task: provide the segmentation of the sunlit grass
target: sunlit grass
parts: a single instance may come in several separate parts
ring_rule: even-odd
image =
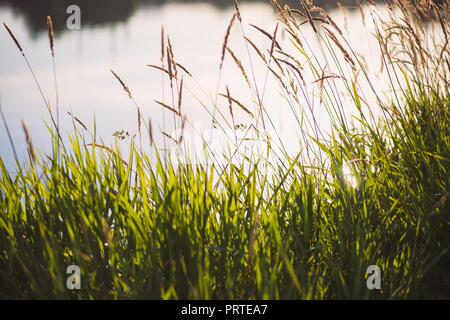
[[[386,62],[385,70],[390,76],[392,88],[402,85],[388,104],[379,100],[380,119],[367,112],[357,74],[363,79],[364,69],[345,42],[336,43],[338,30],[326,14],[305,4],[306,11],[287,13],[278,8],[282,24],[289,34],[299,57],[291,57],[277,53],[276,30],[270,35],[269,52],[264,52],[269,74],[277,78],[287,103],[300,110],[304,147],[292,156],[283,150],[283,141],[263,135],[271,120],[262,102],[255,104],[254,134],[262,141],[263,154],[255,159],[239,148],[238,135],[230,137],[229,160],[225,165],[216,161],[214,151],[205,143],[206,163],[190,161],[182,140],[184,126],[189,124],[177,103],[163,105],[179,124],[181,136],[171,137],[182,159],[171,159],[153,143],[152,153],[143,153],[140,143],[130,142],[128,158],[122,159],[117,146],[103,146],[92,132],[87,139],[79,121],[75,118],[69,145],[63,145],[55,129],[51,128],[53,152],[46,155],[37,153],[28,138],[29,162],[17,165],[15,174],[8,173],[0,158],[0,297],[4,298],[169,299],[284,299],[449,298],[450,292],[448,278],[450,236],[449,229],[450,151],[450,93],[448,89],[448,43],[431,47],[417,41],[420,25],[415,22],[413,32],[400,21],[406,16],[392,15],[389,26],[406,34],[384,34],[383,29],[377,30],[382,47],[381,58],[395,60],[391,45],[401,49],[403,60]],[[299,74],[311,72],[333,124],[332,133],[326,137],[320,132],[307,101],[303,104]],[[324,65],[318,56],[311,56],[300,40],[302,28],[291,14],[304,15],[302,21],[331,29],[323,35],[325,49],[334,60]],[[169,49],[162,69],[170,78],[175,101],[181,101],[181,84],[175,74],[177,66]],[[359,125],[350,129],[334,80],[345,87],[357,113],[352,115]],[[434,24],[433,35],[444,39],[448,20],[448,6],[428,17]],[[73,264],[80,265],[82,289],[71,291],[66,288],[66,268]],[[366,271],[371,264],[381,267],[381,290],[367,290]],[[141,120],[139,111],[139,132],[148,131],[148,141],[152,143],[152,124]],[[239,107],[228,92],[225,100],[230,111]],[[296,59],[305,59],[304,69],[298,70]],[[131,93],[118,75],[114,73],[131,99]],[[415,12],[404,9],[409,18],[416,19]],[[329,71],[340,76],[323,78]]]

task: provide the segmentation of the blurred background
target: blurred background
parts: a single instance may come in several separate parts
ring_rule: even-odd
[[[16,14],[24,15],[27,26],[31,32],[38,32],[46,29],[42,22],[42,18],[50,14],[54,21],[54,25],[56,30],[64,31],[66,18],[65,10],[70,5],[77,5],[84,9],[83,16],[83,23],[90,26],[110,24],[113,25],[120,22],[125,22],[133,16],[138,11],[146,7],[160,7],[169,4],[195,4],[202,3],[211,5],[220,10],[224,10],[234,5],[232,0],[116,0],[114,1],[106,0],[20,0],[0,0],[0,6],[12,8]],[[323,8],[329,9],[337,6],[336,0],[315,0],[314,4]],[[299,5],[299,0],[279,0],[280,5],[288,4],[292,9]],[[352,7],[357,3],[353,0],[341,0],[340,2],[343,6]],[[243,0],[238,3],[255,3],[259,2],[268,3],[270,0]]]
[[[107,146],[114,141],[113,133],[123,130],[131,135],[121,142],[127,144],[132,135],[137,134],[137,118],[136,109],[110,72],[111,68],[120,76],[130,89],[146,118],[151,118],[156,132],[155,138],[161,142],[160,129],[170,133],[173,128],[172,115],[163,115],[163,109],[155,103],[154,98],[171,104],[168,81],[158,70],[148,68],[148,64],[160,65],[161,45],[161,27],[164,26],[165,34],[170,36],[176,60],[190,71],[193,77],[185,81],[183,108],[191,122],[206,127],[211,125],[210,117],[197,101],[204,101],[210,107],[217,91],[219,64],[224,36],[234,9],[233,0],[202,1],[198,0],[44,0],[0,0],[0,22],[5,23],[11,28],[25,51],[47,98],[54,108],[56,104],[56,97],[52,63],[47,32],[46,16],[51,15],[55,31],[55,57],[62,131],[63,135],[72,131],[72,121],[67,112],[71,112],[93,130],[95,118],[97,134]],[[44,104],[25,62],[3,26],[0,32],[0,94],[1,104],[17,148],[22,157],[26,157],[26,145],[20,119],[25,121],[30,131],[35,147],[49,152],[49,135],[43,121],[51,123]],[[269,0],[240,0],[239,4],[248,36],[259,46],[263,48],[271,44],[262,34],[247,26],[252,23],[272,33],[276,22],[275,13]],[[359,32],[361,28],[359,12],[353,0],[340,1],[347,11],[344,16],[334,0],[315,0],[315,4],[329,10],[337,20],[345,23],[348,34],[364,45],[365,36]],[[227,57],[218,92],[224,92],[224,86],[228,85],[233,96],[246,103],[252,103],[252,98],[231,58]],[[285,130],[295,148],[298,143],[288,128],[290,119],[289,112],[283,105],[276,84],[269,82],[264,102],[272,108],[280,130]],[[229,45],[247,68],[250,63],[240,29],[236,23],[231,31]],[[70,30],[66,27],[67,7],[74,4],[81,8],[81,30]],[[14,167],[11,149],[6,132],[2,125],[0,131],[0,155],[9,167]],[[264,66],[254,63],[254,72],[259,86],[263,86],[267,70]],[[288,3],[292,8],[299,8],[298,0],[281,0],[280,4]],[[244,113],[239,121],[246,125],[249,120]],[[227,101],[218,100],[226,109]]]

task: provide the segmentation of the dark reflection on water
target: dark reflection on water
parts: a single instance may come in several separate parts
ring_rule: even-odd
[[[17,15],[24,15],[27,26],[30,32],[36,33],[46,30],[46,17],[51,14],[55,30],[60,31],[66,30],[66,22],[68,15],[66,12],[67,7],[74,4],[80,6],[82,18],[82,25],[93,26],[97,25],[112,24],[127,21],[136,11],[139,7],[146,6],[158,6],[169,3],[207,3],[212,4],[219,8],[227,8],[233,5],[233,0],[113,0],[38,0],[0,0],[0,6],[7,6],[13,9]],[[336,6],[336,0],[315,0],[314,4],[326,8],[331,8]],[[299,0],[279,0],[279,4],[288,4],[294,8],[299,6]],[[354,6],[356,0],[340,0],[340,3],[348,7]],[[240,0],[239,3],[248,2],[269,2],[269,0]]]

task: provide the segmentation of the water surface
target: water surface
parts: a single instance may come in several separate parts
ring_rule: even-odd
[[[146,118],[151,118],[155,129],[155,139],[162,145],[161,130],[170,133],[173,128],[173,117],[153,101],[157,99],[172,105],[173,100],[166,77],[157,70],[149,68],[147,64],[159,64],[161,55],[161,27],[164,26],[165,34],[170,36],[176,60],[190,71],[194,78],[186,76],[183,100],[183,111],[196,126],[206,128],[210,125],[210,116],[198,101],[203,101],[210,109],[214,100],[223,105],[224,115],[227,111],[227,102],[216,96],[222,44],[226,29],[234,10],[231,1],[59,1],[0,1],[0,20],[10,26],[26,52],[46,96],[52,106],[56,106],[56,98],[52,64],[45,19],[49,13],[54,19],[56,38],[56,64],[62,134],[72,131],[72,119],[66,112],[71,112],[93,131],[95,118],[97,135],[108,145],[114,141],[113,133],[123,130],[131,135],[138,135],[136,108],[109,70],[113,69],[125,81]],[[26,146],[21,124],[22,118],[29,128],[35,147],[49,151],[49,135],[42,121],[50,122],[43,100],[23,59],[4,28],[0,32],[0,86],[1,102],[17,149],[22,158],[26,156]],[[265,88],[264,103],[269,106],[278,130],[295,149],[299,146],[299,134],[292,129],[296,126],[295,122],[279,93],[279,88],[273,80],[266,81],[267,68],[249,59],[239,26],[235,25],[231,31],[229,45],[241,59],[248,72],[252,68],[259,89]],[[243,1],[240,6],[247,34],[258,46],[266,47],[270,44],[264,36],[248,26],[249,22],[272,31],[276,22],[273,8],[268,1]],[[255,102],[233,61],[227,56],[220,80],[220,92],[224,92],[227,84],[233,96],[244,102]],[[359,12],[349,3],[346,19],[348,35],[356,39],[369,58],[371,50],[366,35],[360,27]],[[82,30],[67,30],[65,24],[67,4],[79,3],[82,10]],[[9,168],[14,165],[11,150],[6,132],[2,126],[0,133],[0,154]],[[336,20],[344,22],[342,12],[333,7],[331,2],[324,1],[323,6],[328,6]],[[251,120],[243,113],[236,112],[238,123],[249,124]],[[318,110],[318,119],[323,118],[324,110]],[[287,41],[286,33],[281,32],[282,41]],[[126,145],[130,137],[120,143]]]

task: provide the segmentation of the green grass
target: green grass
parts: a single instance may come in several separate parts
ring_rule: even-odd
[[[447,86],[422,70],[419,63],[414,70],[403,69],[408,85],[389,106],[379,102],[384,113],[376,128],[361,111],[357,129],[347,128],[331,85],[325,87],[330,116],[337,115],[333,135],[326,140],[312,134],[308,138],[311,150],[317,150],[315,161],[306,162],[303,150],[293,157],[277,152],[285,165],[269,163],[263,156],[257,162],[243,157],[242,162],[230,161],[225,168],[213,161],[207,164],[184,164],[161,155],[155,147],[152,159],[131,141],[129,159],[120,159],[118,147],[108,150],[101,146],[86,146],[83,136],[76,126],[65,149],[53,133],[53,151],[17,167],[16,174],[9,173],[0,158],[0,298],[128,299],[328,299],[449,298],[450,236],[449,230],[450,152],[450,93]],[[66,289],[66,268],[73,263],[81,267],[81,290]],[[371,264],[381,267],[381,290],[367,290],[366,271]],[[345,81],[357,110],[363,109],[357,87]],[[432,75],[445,75],[445,65],[438,64]],[[310,59],[311,74],[319,74],[317,64]],[[337,54],[328,41],[328,51],[340,61]],[[346,177],[347,171],[351,172],[353,182]],[[271,153],[271,145],[267,139],[267,148]],[[338,68],[347,66],[339,62]]]

